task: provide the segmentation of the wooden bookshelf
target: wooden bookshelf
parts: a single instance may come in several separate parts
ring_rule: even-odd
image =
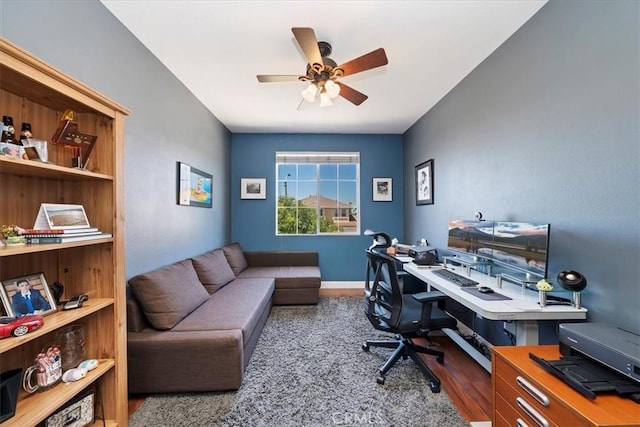
[[[17,129],[23,121],[32,124],[34,138],[50,141],[66,108],[74,110],[80,130],[98,137],[86,169],[72,168],[72,150],[59,145],[48,143],[49,163],[0,156],[0,177],[2,181],[2,201],[0,205],[0,224],[16,224],[25,228],[32,228],[41,203],[76,204],[83,205],[92,226],[112,234],[113,238],[57,244],[34,244],[0,248],[0,281],[42,272],[49,284],[58,281],[64,284],[63,300],[82,293],[90,296],[81,309],[56,312],[45,317],[45,326],[21,337],[12,337],[0,340],[1,372],[31,366],[37,353],[46,343],[54,342],[56,330],[71,324],[84,325],[87,358],[98,359],[101,363],[83,379],[69,384],[61,383],[49,390],[32,394],[20,391],[15,416],[3,422],[2,426],[35,425],[47,419],[89,386],[95,386],[95,400],[100,403],[100,415],[109,426],[127,425],[127,378],[126,337],[123,162],[124,154],[124,122],[129,110],[42,61],[5,39],[0,38],[0,113],[13,117]]]

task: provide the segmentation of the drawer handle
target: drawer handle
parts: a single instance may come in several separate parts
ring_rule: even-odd
[[[548,421],[535,409],[520,397],[517,397],[516,400],[517,405],[529,415],[539,426],[544,427],[549,427]]]
[[[516,382],[526,391],[541,404],[546,407],[550,406],[549,405],[549,399],[533,385],[521,376],[516,376]]]
[[[529,426],[525,421],[520,418],[518,418],[517,417],[516,422],[517,427],[529,427]]]

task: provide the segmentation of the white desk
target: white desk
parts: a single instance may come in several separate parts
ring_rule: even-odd
[[[564,305],[548,305],[542,308],[539,306],[537,292],[524,289],[520,286],[503,280],[502,288],[498,288],[496,278],[472,270],[470,278],[478,282],[480,286],[488,286],[498,293],[513,299],[509,300],[484,300],[465,291],[457,285],[435,275],[432,271],[442,268],[441,266],[428,267],[418,266],[410,262],[403,264],[403,270],[423,281],[430,287],[434,287],[459,303],[470,309],[486,319],[502,321],[513,321],[516,326],[516,345],[538,345],[538,320],[569,320],[586,319],[588,309]],[[453,271],[466,277],[465,267],[454,267]]]

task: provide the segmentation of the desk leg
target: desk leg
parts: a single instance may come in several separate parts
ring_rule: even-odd
[[[516,322],[516,345],[520,346],[523,345],[538,345],[539,339],[538,325],[537,321],[533,320],[520,320]]]

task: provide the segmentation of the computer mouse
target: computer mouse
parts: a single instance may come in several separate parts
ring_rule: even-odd
[[[482,293],[492,293],[495,291],[492,288],[484,286],[480,286],[482,287],[478,287],[478,291]]]

